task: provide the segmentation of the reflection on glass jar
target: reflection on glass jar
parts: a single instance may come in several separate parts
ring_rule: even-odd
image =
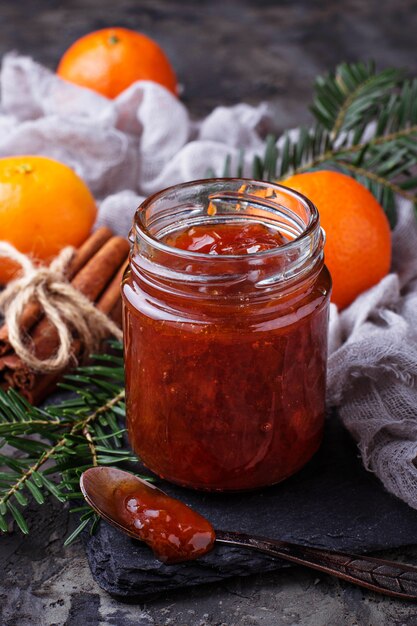
[[[310,459],[320,444],[323,431],[330,277],[323,263],[323,237],[316,208],[304,196],[278,185],[240,179],[216,179],[175,186],[148,198],[137,211],[131,234],[132,250],[130,266],[123,283],[127,408],[127,424],[131,445],[146,466],[160,476],[181,485],[208,490],[244,490],[274,484],[296,472]]]

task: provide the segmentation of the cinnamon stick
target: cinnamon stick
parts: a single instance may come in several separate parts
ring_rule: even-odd
[[[100,298],[97,303],[97,308],[108,315],[112,312],[117,303],[121,301],[120,294],[121,296],[121,285],[124,273],[129,262],[124,261],[116,273],[114,277],[103,294]]]
[[[123,313],[122,300],[120,297],[112,309],[109,314],[110,319],[111,319],[120,327],[122,327],[123,323]]]
[[[71,368],[69,365],[63,372],[44,374],[30,372],[30,380],[25,381],[22,377],[21,382],[20,386],[16,380],[16,376],[10,378],[9,386],[13,387],[33,405],[38,405],[50,394],[55,390],[58,383],[62,378]],[[78,340],[74,340],[73,347],[73,353],[77,356],[81,354],[82,348],[81,344]]]
[[[10,353],[0,358],[0,384],[3,389],[7,389],[9,386],[20,390],[23,389],[28,389],[32,388],[35,382],[35,372],[30,371],[28,368],[23,368],[21,360],[15,353]]]
[[[119,268],[121,264],[125,262],[129,249],[129,244],[127,240],[121,237],[111,237],[104,245],[82,269],[78,273],[71,282],[72,286],[74,287],[90,300],[96,302],[113,277],[115,273]],[[44,317],[34,328],[31,337],[34,354],[41,359],[47,358],[54,354],[59,345],[59,340],[57,331],[51,322]]]
[[[106,291],[97,303],[97,308],[108,315],[118,326],[122,327],[122,310],[121,287],[124,274],[129,262],[127,260],[120,268]]]
[[[58,382],[62,379],[63,375],[72,368],[69,366],[64,372],[49,374],[37,374],[33,372],[29,372],[25,375],[22,371],[20,374],[22,385],[18,384],[16,380],[18,371],[16,371],[13,381],[13,385],[24,395],[31,404],[39,404],[49,394],[53,392]],[[112,316],[113,311],[117,310],[119,306],[121,311],[121,299],[120,295],[122,278],[128,262],[124,261],[107,287],[98,301],[96,307],[104,313],[112,317],[115,322],[121,325],[121,315],[117,317]],[[82,346],[80,342],[75,339],[72,349],[75,358],[78,359],[82,352]]]
[[[80,247],[75,253],[65,272],[66,277],[71,280],[112,236],[111,230],[106,227],[101,227],[94,232]],[[22,332],[28,332],[42,316],[42,310],[38,302],[30,302],[26,307],[20,321],[20,325]],[[0,356],[12,351],[12,347],[9,341],[7,325],[5,323],[0,329]]]
[[[97,308],[109,315],[120,300],[120,283],[125,269],[129,246],[128,241],[120,237],[112,237],[102,247],[78,273],[70,283],[91,300],[97,302]],[[71,366],[67,367],[65,372],[46,374],[31,371],[15,354],[0,356],[0,376],[3,372],[3,380],[10,386],[15,388],[33,404],[39,403],[54,389],[57,383]],[[45,358],[54,353],[58,346],[58,337],[55,327],[44,317],[34,328],[32,332],[32,342],[35,352],[39,358]],[[72,348],[75,363],[82,353],[83,347],[75,337]]]

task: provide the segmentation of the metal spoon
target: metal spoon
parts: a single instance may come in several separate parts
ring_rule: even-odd
[[[292,543],[264,538],[238,532],[215,530],[215,543],[230,544],[255,550],[332,575],[352,583],[386,595],[409,600],[417,600],[417,567],[406,564],[364,556],[308,547]],[[207,520],[179,501],[168,496],[154,486],[130,473],[109,467],[96,467],[83,472],[80,482],[81,490],[88,504],[106,521],[131,537],[140,539],[137,533],[121,514],[115,494],[122,488],[123,493],[140,493],[142,489],[152,490],[156,497],[163,497],[164,505],[179,507],[207,523],[208,528],[212,528]],[[198,556],[210,550],[211,544],[206,549],[199,552]],[[189,555],[182,560],[189,560]]]

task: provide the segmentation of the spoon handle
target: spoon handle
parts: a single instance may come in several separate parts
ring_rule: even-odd
[[[216,531],[216,542],[243,546],[255,550],[332,575],[352,583],[390,596],[411,600],[417,600],[417,567],[406,564],[370,557],[333,551],[280,541],[267,539],[242,533],[223,531]]]

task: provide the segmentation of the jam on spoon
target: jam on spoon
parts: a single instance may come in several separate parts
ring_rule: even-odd
[[[87,470],[83,473],[80,483],[82,492],[89,505],[109,522],[133,537],[146,543],[153,551],[157,559],[167,564],[196,559],[212,549],[215,539],[215,532],[209,521],[182,502],[170,497],[150,483],[131,474],[114,468],[98,467]]]
[[[142,483],[132,492],[131,488],[122,484],[114,493],[121,518],[137,537],[148,545],[160,561],[169,564],[195,559],[208,552],[213,546],[215,539],[214,529],[206,519],[178,500],[173,499],[151,485]]]
[[[115,468],[102,466],[88,469],[81,476],[80,487],[86,501],[98,515],[127,535],[145,542],[151,547],[158,559],[166,563],[177,563],[194,559],[210,551],[214,543],[229,544],[254,550],[326,573],[358,585],[390,596],[417,601],[417,568],[411,565],[365,556],[350,554],[259,537],[249,534],[231,531],[214,530],[207,520],[178,500],[170,497],[154,486],[132,474]]]

